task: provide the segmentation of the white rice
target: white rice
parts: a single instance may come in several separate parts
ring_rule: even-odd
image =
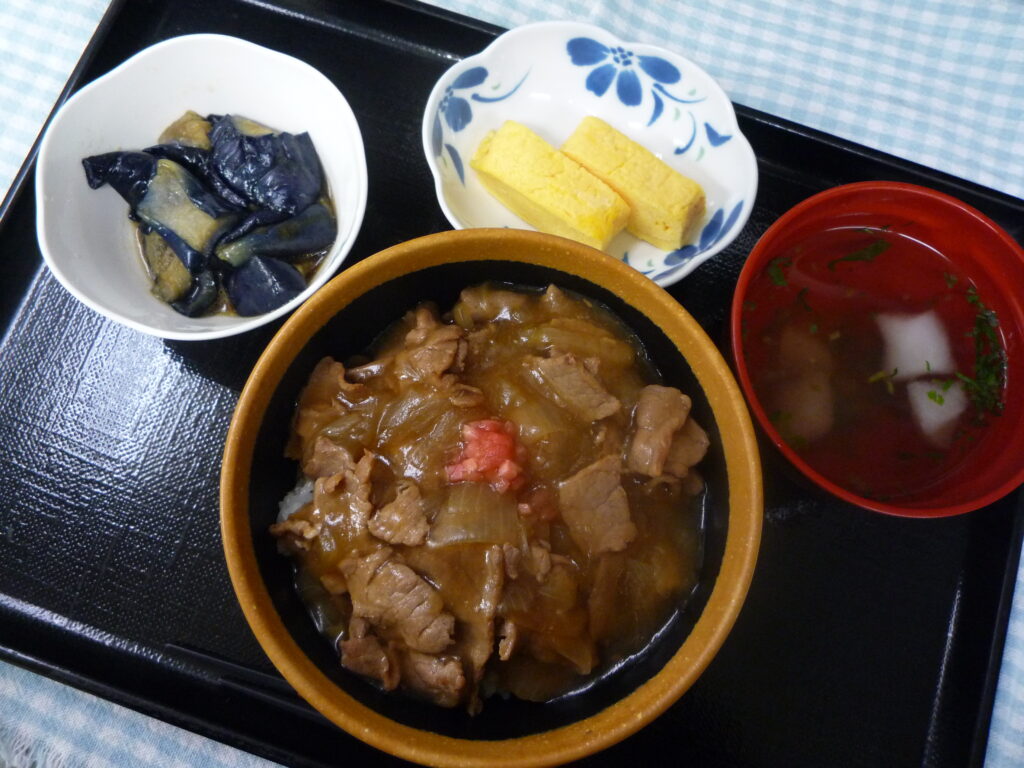
[[[279,507],[278,522],[282,522],[287,519],[298,510],[313,500],[314,481],[302,475],[294,488],[286,494],[280,502]]]

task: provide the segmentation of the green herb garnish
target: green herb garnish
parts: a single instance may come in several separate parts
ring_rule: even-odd
[[[777,286],[784,286],[788,285],[783,269],[791,264],[791,260],[785,257],[781,257],[772,260],[767,267],[767,273],[773,284]]]
[[[819,328],[818,324],[814,322],[812,322],[809,327],[809,330],[811,334],[815,334],[818,332]]]
[[[809,312],[813,311],[807,301],[806,297],[809,289],[805,287],[801,288],[797,295],[797,301],[802,307],[804,309]]]
[[[998,320],[996,314],[983,303],[978,295],[976,288],[972,285],[967,288],[966,295],[967,301],[977,309],[974,325],[968,335],[974,338],[975,354],[973,378],[959,372],[957,376],[963,383],[968,395],[975,406],[980,412],[1001,413],[1003,406],[1002,394],[1005,382],[1006,366],[1006,353],[997,334]]]
[[[951,288],[955,286],[958,281],[958,277],[954,274],[948,272],[944,272],[943,274],[947,287]]]
[[[841,257],[829,261],[827,266],[830,270],[834,270],[836,264],[841,262],[864,261],[872,261],[879,255],[887,250],[891,244],[886,240],[882,239],[878,239],[863,248],[856,250]]]
[[[944,397],[938,391],[934,390],[929,390],[927,393],[927,397],[934,402],[939,405],[944,405]]]
[[[891,372],[880,370],[871,375],[868,379],[868,383],[872,384],[880,381],[884,381],[887,392],[891,395],[894,394],[894,389],[893,380],[899,371],[895,367]]]

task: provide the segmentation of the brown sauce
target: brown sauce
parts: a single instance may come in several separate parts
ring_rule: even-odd
[[[272,529],[283,551],[296,558],[299,591],[321,629],[338,647],[342,664],[387,689],[399,688],[439,704],[479,710],[481,697],[498,691],[542,702],[576,689],[643,648],[696,585],[701,534],[698,501],[704,485],[694,465],[708,448],[706,435],[688,414],[690,400],[677,390],[662,386],[637,339],[608,310],[551,286],[543,294],[480,286],[468,289],[444,319],[431,306],[418,307],[387,332],[367,357],[345,366],[328,358],[318,364],[300,398],[287,454],[299,461],[313,498]]]

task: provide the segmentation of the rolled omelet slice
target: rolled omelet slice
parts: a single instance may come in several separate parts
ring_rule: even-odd
[[[507,121],[496,131],[492,131],[483,139],[470,163],[486,189],[515,214],[540,231],[570,238],[602,250],[624,228],[629,217],[629,207],[613,189],[553,147],[528,128],[514,121]]]
[[[705,211],[705,195],[700,185],[669,166],[648,150],[598,118],[590,116],[584,118],[560,150],[614,189],[629,205],[631,212],[627,227],[630,233],[664,250],[676,250],[694,238]]]

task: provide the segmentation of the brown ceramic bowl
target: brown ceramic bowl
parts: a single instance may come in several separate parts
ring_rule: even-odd
[[[622,263],[588,247],[556,237],[511,229],[475,229],[436,234],[399,244],[347,269],[318,292],[286,322],[258,361],[241,396],[227,438],[221,482],[222,533],[229,572],[244,614],[267,655],[300,695],[335,724],[377,748],[408,760],[443,766],[552,765],[590,755],[630,735],[660,715],[694,683],[721,646],[736,619],[751,581],[760,538],[762,507],[760,464],[751,421],[738,386],[718,350],[689,314],[663,289]],[[463,287],[490,280],[542,287],[552,282],[604,303],[638,334],[666,381],[692,395],[695,415],[711,436],[712,448],[700,468],[706,480],[704,558],[700,583],[643,653],[583,692],[541,705],[492,697],[476,717],[382,692],[341,668],[331,644],[319,635],[294,590],[290,562],[279,554],[267,528],[276,518],[278,501],[294,484],[296,467],[282,455],[297,395],[316,362],[327,353],[341,360],[363,350],[384,327],[426,298],[451,307]]]

